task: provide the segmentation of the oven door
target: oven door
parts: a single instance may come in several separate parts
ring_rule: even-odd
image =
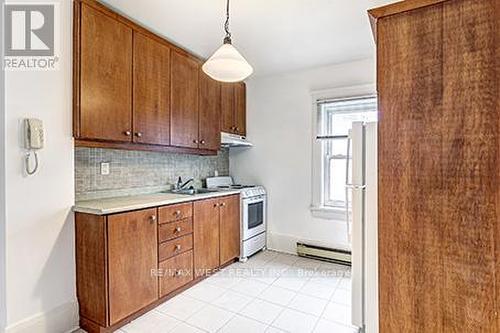
[[[263,232],[266,231],[266,196],[257,196],[259,197],[247,198],[242,200],[242,225],[243,229],[242,232],[243,240],[246,240]]]

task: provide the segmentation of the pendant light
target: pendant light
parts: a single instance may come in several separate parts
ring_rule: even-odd
[[[229,0],[227,0],[226,19],[224,27],[226,34],[222,45],[202,66],[203,71],[209,76],[215,80],[223,82],[237,82],[242,81],[253,73],[253,69],[245,59],[236,49],[232,44],[231,38],[231,34],[229,30]]]

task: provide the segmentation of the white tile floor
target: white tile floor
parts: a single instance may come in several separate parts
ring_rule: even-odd
[[[350,271],[347,267],[266,250],[256,255],[246,263],[236,263],[187,290],[122,328],[119,333],[184,333],[225,332],[252,333],[256,332],[276,333],[285,332],[296,333],[352,333],[357,331],[350,325]]]

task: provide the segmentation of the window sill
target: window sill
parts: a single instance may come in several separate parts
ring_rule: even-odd
[[[311,206],[310,208],[312,216],[319,218],[331,220],[338,220],[345,221],[345,210],[340,208],[329,207],[321,206]]]

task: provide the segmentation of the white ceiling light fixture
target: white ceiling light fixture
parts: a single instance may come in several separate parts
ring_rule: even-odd
[[[248,77],[253,73],[253,68],[246,60],[236,49],[232,44],[231,38],[231,34],[229,30],[229,0],[227,0],[226,19],[224,26],[226,34],[223,44],[202,66],[203,71],[209,76],[215,80],[223,82],[238,82],[242,81]]]

